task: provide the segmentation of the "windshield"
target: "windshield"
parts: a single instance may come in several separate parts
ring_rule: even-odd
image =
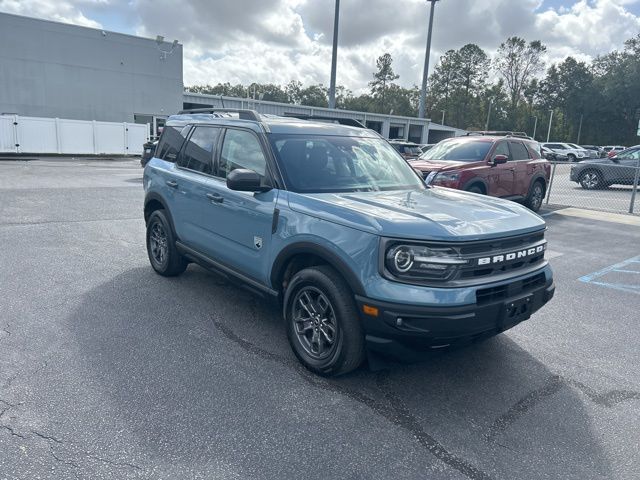
[[[366,138],[335,136],[317,136],[272,134],[269,138],[289,190],[302,193],[345,192],[424,189],[424,184],[417,174],[396,151],[382,138]]]
[[[571,148],[578,149],[582,149],[582,148],[574,144],[568,144]]]
[[[421,160],[444,160],[457,161],[474,162],[481,161],[485,159],[489,150],[493,143],[489,141],[483,141],[453,140],[451,141],[444,141],[435,145],[435,146],[424,153],[420,157]]]

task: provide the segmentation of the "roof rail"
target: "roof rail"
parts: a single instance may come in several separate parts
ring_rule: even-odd
[[[341,125],[350,126],[361,128],[367,128],[359,121],[354,119],[348,118],[337,118],[333,117],[316,115],[306,114],[293,113],[285,112],[284,115],[286,117],[296,118],[304,120],[328,120],[333,121]]]
[[[240,109],[226,108],[215,107],[211,108],[199,108],[193,109],[181,110],[178,114],[207,114],[224,113],[237,113],[239,118],[245,120],[249,120],[259,122],[261,121],[260,115],[257,111],[250,109]]]
[[[533,139],[524,132],[504,131],[470,131],[465,134],[468,136],[472,136],[476,135],[483,136],[497,136],[516,137],[520,138]]]

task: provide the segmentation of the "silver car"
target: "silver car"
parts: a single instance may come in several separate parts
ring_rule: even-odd
[[[622,185],[632,185],[640,169],[640,145],[625,150],[610,158],[583,161],[578,165],[574,165],[571,169],[570,176],[570,180],[578,183],[585,189],[594,189],[605,188],[615,184]]]

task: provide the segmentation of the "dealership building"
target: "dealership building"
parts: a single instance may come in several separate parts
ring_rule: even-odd
[[[66,119],[149,124],[151,137],[155,135],[168,116],[185,108],[225,107],[230,108],[250,108],[262,113],[281,115],[306,115],[357,120],[388,138],[400,138],[420,143],[434,143],[444,138],[464,134],[463,130],[433,123],[427,119],[304,106],[250,99],[245,99],[184,92],[183,81],[183,46],[176,41],[166,41],[161,37],[152,39],[4,13],[0,13],[0,115],[16,115],[27,117],[61,118]]]

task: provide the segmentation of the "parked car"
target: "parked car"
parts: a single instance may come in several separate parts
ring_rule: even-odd
[[[599,146],[593,145],[584,145],[580,147],[582,148],[590,151],[591,155],[590,154],[591,158],[603,158],[607,155],[606,154],[603,148]]]
[[[422,152],[420,145],[415,143],[398,140],[390,140],[389,143],[406,159],[411,159],[418,158]]]
[[[543,157],[550,161],[568,161],[568,159],[567,155],[560,153],[555,152],[548,148],[543,146],[541,146],[541,153]]]
[[[572,162],[579,161],[590,158],[590,154],[588,150],[584,149],[573,144],[565,143],[548,143],[542,143],[542,146],[547,148],[551,150],[556,153],[562,154],[567,156],[568,161]]]
[[[433,143],[435,144],[424,144],[420,145],[420,148],[422,152],[423,153],[429,150],[435,146],[437,144]]]
[[[550,176],[550,163],[541,156],[539,144],[527,138],[507,136],[477,136],[473,135],[444,140],[421,156],[417,161],[412,161],[411,165],[422,173],[426,183],[504,198],[521,202],[534,211],[538,211],[542,204]]]
[[[143,153],[141,157],[140,163],[143,168],[154,155],[158,144],[158,140],[154,140],[156,141],[152,141],[146,142],[143,146]]]
[[[610,158],[606,158],[594,160],[587,160],[578,165],[573,166],[570,173],[570,180],[578,183],[585,189],[596,189],[605,188],[615,184],[626,185],[632,185],[640,164],[640,145],[625,150]]]
[[[610,145],[608,146],[604,146],[603,149],[608,157],[611,157],[622,151],[626,149],[628,147],[617,145]]]
[[[210,109],[170,116],[154,157],[145,167],[143,178],[147,252],[152,268],[163,277],[182,274],[190,262],[198,263],[281,303],[289,343],[298,359],[310,370],[321,375],[337,375],[355,369],[366,359],[381,353],[413,358],[423,351],[498,334],[530,317],[554,296],[552,272],[545,257],[545,221],[516,203],[427,185],[388,142],[372,130],[281,117],[263,116],[254,111]]]

